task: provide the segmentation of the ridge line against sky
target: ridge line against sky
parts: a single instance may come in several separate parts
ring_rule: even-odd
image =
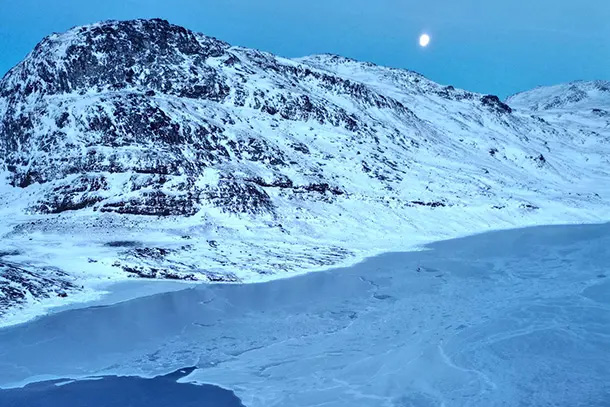
[[[0,0],[0,76],[25,57],[43,37],[54,32],[64,32],[72,27],[113,19],[120,20],[157,17],[236,45],[263,50],[287,57],[300,57],[313,54],[330,53],[387,66],[408,69],[419,72],[434,81],[482,93],[493,93],[502,97],[535,87],[579,80],[610,79],[610,0],[512,0],[503,4],[481,0],[375,0],[311,0],[305,3],[289,2],[282,0],[177,0],[173,1],[147,0],[107,0],[93,3],[76,0],[23,0],[19,2]],[[427,48],[418,47],[418,36],[424,32],[428,32],[433,39]]]

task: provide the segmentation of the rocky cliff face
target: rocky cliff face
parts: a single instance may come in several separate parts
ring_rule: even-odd
[[[279,128],[279,123],[304,124],[310,121],[324,127],[372,140],[374,130],[357,115],[369,107],[386,109],[406,122],[418,122],[410,110],[399,102],[372,91],[367,86],[255,51],[232,48],[226,43],[194,33],[160,20],[107,23],[75,29],[66,34],[50,36],[41,42],[26,60],[11,71],[0,84],[4,107],[1,127],[2,153],[13,186],[25,188],[33,184],[49,185],[47,194],[31,208],[36,212],[53,213],[92,207],[97,211],[150,215],[193,215],[205,202],[232,212],[273,213],[275,208],[264,188],[277,187],[298,195],[311,192],[331,195],[340,193],[340,188],[330,186],[317,162],[308,162],[303,179],[296,183],[284,173],[299,161],[312,161],[297,136],[292,145],[286,146],[287,130]],[[357,111],[349,111],[328,99],[326,92],[354,102]],[[212,186],[201,182],[210,170],[220,170]],[[264,128],[254,128],[250,121],[265,123]],[[248,168],[254,164],[265,169]]]
[[[231,45],[158,19],[94,24],[47,37],[0,81],[0,162],[3,168],[0,204],[7,221],[3,227],[6,244],[21,253],[10,258],[12,270],[31,263],[33,254],[50,243],[40,236],[78,236],[73,263],[45,250],[46,265],[63,269],[78,283],[92,275],[125,275],[234,281],[251,281],[256,276],[329,265],[385,249],[403,248],[414,242],[501,227],[541,223],[603,219],[607,215],[610,105],[607,82],[581,82],[514,95],[506,103],[491,95],[482,95],[435,83],[412,71],[386,68],[333,55],[321,55],[292,60]],[[154,230],[155,241],[141,241],[149,230]],[[90,254],[92,239],[104,253]]]

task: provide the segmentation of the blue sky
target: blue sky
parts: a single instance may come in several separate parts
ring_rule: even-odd
[[[310,0],[306,1],[284,0],[107,0],[90,1],[75,0],[0,0],[0,76],[25,56],[41,38],[52,32],[60,32],[74,26],[103,20],[160,17],[193,30],[217,37],[234,44],[257,48],[290,57],[329,52],[390,66],[413,69],[438,82],[485,93],[493,93],[504,97],[512,93],[534,87],[579,79],[610,79],[610,0]],[[418,35],[427,31],[432,37],[431,45],[425,50],[417,45]]]

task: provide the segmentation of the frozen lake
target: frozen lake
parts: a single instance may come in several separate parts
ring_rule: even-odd
[[[0,330],[0,387],[12,387],[47,380],[107,375],[141,376],[147,378],[166,375],[191,365],[197,368],[179,382],[214,384],[234,391],[246,407],[301,406],[610,406],[610,225],[600,225],[544,227],[497,232],[432,244],[426,252],[384,254],[349,268],[311,274],[264,284],[202,286],[118,303],[56,313],[24,325]],[[181,402],[182,391],[175,391],[176,406],[189,405]],[[0,391],[0,400],[9,393]]]

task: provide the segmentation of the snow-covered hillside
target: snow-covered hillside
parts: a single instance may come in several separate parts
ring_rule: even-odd
[[[610,105],[607,82],[579,82],[517,94],[504,103],[497,98],[439,85],[412,71],[386,68],[327,54],[292,60],[232,45],[156,19],[94,24],[47,37],[0,81],[0,158],[2,165],[0,275],[0,322],[13,323],[41,312],[44,308],[95,295],[102,281],[116,281],[135,276],[207,281],[242,282],[260,281],[348,263],[382,251],[404,250],[429,241],[500,228],[548,223],[604,221],[610,219]]]
[[[570,83],[538,88],[525,92],[519,93],[508,98],[508,102],[513,106],[517,106],[526,110],[537,111],[574,111],[603,110],[599,107],[609,108],[610,104],[610,81],[578,81]]]

